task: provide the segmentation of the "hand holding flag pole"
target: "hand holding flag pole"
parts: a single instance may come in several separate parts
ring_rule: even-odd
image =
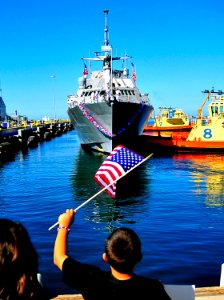
[[[76,208],[74,210],[75,212],[85,205],[101,193],[106,190],[109,194],[110,196],[115,197],[115,193],[113,190],[114,194],[109,190],[107,189],[114,185],[115,185],[117,181],[129,173],[134,169],[147,160],[154,154],[152,153],[145,158],[142,157],[135,153],[135,157],[136,155],[141,158],[142,158],[139,163],[135,164],[131,169],[129,164],[129,168],[125,173],[125,168],[122,168],[123,172],[122,174],[116,174],[116,178],[111,182],[111,177],[107,177],[107,181],[111,183],[105,185],[106,181],[104,180],[103,182],[98,179],[100,178],[96,178],[100,170],[100,177],[102,172],[101,167],[104,173],[105,173],[104,165],[107,165],[108,170],[106,171],[107,173],[109,169],[109,171],[114,177],[114,171],[113,169],[111,173],[111,167],[110,165],[108,169],[108,162],[110,163],[113,157],[117,161],[117,157],[114,157],[116,153],[116,155],[122,151],[128,151],[128,154],[133,154],[134,152],[122,146],[117,146],[108,157],[99,169],[94,177],[94,178],[101,186],[105,187],[99,191],[91,197]],[[59,224],[59,222],[55,223],[55,224],[48,228],[49,231]],[[122,161],[124,157],[122,155]],[[115,189],[116,187],[117,186],[112,187]],[[111,163],[114,165],[114,162]]]

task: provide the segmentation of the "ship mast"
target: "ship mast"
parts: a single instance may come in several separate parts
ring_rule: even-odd
[[[104,27],[104,43],[102,47],[101,46],[101,51],[105,52],[105,56],[108,57],[110,51],[111,55],[111,62],[112,60],[112,47],[113,46],[109,45],[109,37],[108,20],[108,14],[109,10],[104,10],[104,20],[105,18]]]
[[[108,28],[108,12],[109,12],[108,10],[104,10],[105,23],[104,30],[104,46],[108,46],[109,45],[109,41]]]
[[[105,56],[104,63],[107,61],[105,60],[109,61],[108,58],[109,56],[110,58],[110,67],[109,65],[110,71],[110,83],[108,86],[109,90],[108,91],[109,95],[108,93],[109,98],[111,98],[112,92],[113,73],[112,62],[112,47],[113,46],[109,45],[109,37],[108,20],[108,14],[109,10],[104,10],[104,20],[105,18],[104,27],[104,44],[101,48],[102,51],[105,52]]]

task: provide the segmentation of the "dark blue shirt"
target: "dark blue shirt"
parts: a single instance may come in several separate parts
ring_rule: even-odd
[[[104,271],[95,266],[78,262],[72,258],[68,257],[63,264],[63,275],[64,283],[68,285],[78,291],[82,294],[85,300],[135,300],[139,299],[144,300],[171,300],[167,294],[161,282],[157,280],[144,277],[140,276],[134,274],[132,278],[127,280],[118,280],[112,276],[111,272]]]

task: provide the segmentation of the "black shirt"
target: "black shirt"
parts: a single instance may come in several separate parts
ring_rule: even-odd
[[[171,300],[167,294],[161,282],[157,280],[144,277],[140,276],[134,274],[132,278],[128,280],[118,280],[112,276],[111,272],[104,271],[95,266],[90,265],[81,263],[69,257],[63,262],[63,277],[65,284],[66,284],[80,292],[83,296],[85,300],[134,300],[138,299],[145,300],[143,299],[152,300]]]

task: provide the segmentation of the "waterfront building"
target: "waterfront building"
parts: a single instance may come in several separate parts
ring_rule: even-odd
[[[2,97],[0,95],[0,121],[3,120],[1,121],[5,120],[6,116],[6,106],[4,102]]]

